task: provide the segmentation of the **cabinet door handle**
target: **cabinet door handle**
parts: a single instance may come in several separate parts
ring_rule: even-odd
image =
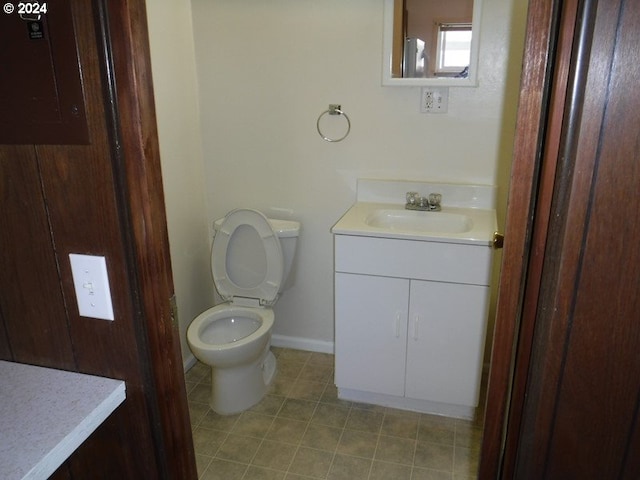
[[[397,313],[395,319],[394,325],[395,337],[398,338],[399,338],[400,334],[400,313]]]
[[[414,318],[414,324],[413,335],[413,339],[417,341],[419,336],[419,324],[420,318],[417,314]]]

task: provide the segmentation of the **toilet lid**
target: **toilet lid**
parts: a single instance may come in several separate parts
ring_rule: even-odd
[[[282,281],[284,264],[282,251],[279,240],[265,216],[258,211],[249,209],[238,209],[227,214],[214,238],[211,263],[214,282],[219,293],[227,301],[235,301],[258,300],[260,305],[271,305],[276,300]]]

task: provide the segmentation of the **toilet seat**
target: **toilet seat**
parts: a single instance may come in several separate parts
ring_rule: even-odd
[[[224,300],[234,304],[270,306],[277,300],[284,273],[284,261],[280,242],[267,219],[261,212],[250,209],[237,209],[227,214],[215,236],[212,249],[212,270],[215,286]],[[241,244],[246,252],[246,242],[252,242],[250,251],[256,255],[249,258],[243,257],[229,260],[229,256],[233,250],[234,244]],[[243,227],[250,227],[250,231]]]
[[[241,356],[243,350],[259,338],[265,338],[265,345],[270,340],[265,335],[271,331],[274,321],[274,315],[273,310],[269,308],[259,309],[235,306],[227,304],[221,304],[204,311],[195,318],[190,325],[187,332],[188,341],[192,348],[202,351],[207,351],[211,354],[218,352],[232,351]],[[237,316],[255,321],[256,327],[251,333],[245,334],[233,341],[225,342],[220,339],[212,342],[204,332],[217,322],[224,321],[231,331],[235,328],[226,321]],[[233,355],[233,361],[237,361]],[[218,358],[218,363],[222,362]]]

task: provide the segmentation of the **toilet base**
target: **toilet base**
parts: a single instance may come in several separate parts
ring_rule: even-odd
[[[268,344],[258,359],[250,364],[227,368],[220,368],[212,367],[212,390],[210,404],[211,409],[220,415],[229,415],[242,412],[257,404],[263,398],[276,375],[276,358],[270,350],[270,344]]]

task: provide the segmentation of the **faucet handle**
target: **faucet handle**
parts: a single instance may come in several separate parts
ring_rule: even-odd
[[[406,204],[409,205],[413,205],[417,204],[418,200],[420,197],[419,193],[411,191],[406,193]]]
[[[440,205],[442,197],[442,195],[438,193],[433,193],[429,194],[428,199],[429,205],[431,209],[440,209]]]
[[[441,202],[442,196],[441,194],[437,193],[432,193],[428,196],[430,204],[438,204]]]

